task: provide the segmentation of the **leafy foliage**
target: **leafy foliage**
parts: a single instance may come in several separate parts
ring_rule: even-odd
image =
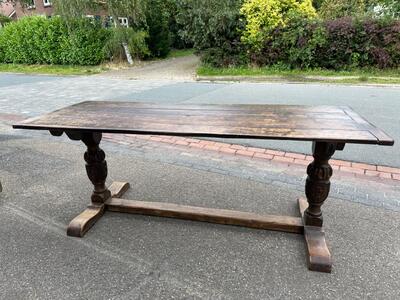
[[[6,16],[0,14],[0,27],[3,25],[12,21],[12,19]]]
[[[245,29],[242,36],[242,41],[253,49],[256,50],[260,49],[264,40],[268,37],[271,31],[280,26],[285,26],[289,20],[295,17],[314,17],[316,13],[311,0],[245,0],[240,11],[243,15],[246,22]]]
[[[366,0],[366,5],[368,10],[374,15],[376,15],[381,17],[385,17],[400,18],[400,1],[396,0]]]
[[[243,0],[177,0],[178,13],[176,17],[177,23],[183,28],[179,33],[184,41],[191,43],[198,52],[202,52],[202,60],[217,66],[234,64],[241,60],[242,54],[242,46],[240,40],[240,29],[243,27],[241,23],[239,10]]]
[[[366,11],[366,6],[364,0],[325,0],[322,4],[318,14],[325,19],[335,19],[348,16],[363,16]]]
[[[315,57],[320,54],[316,51],[326,44],[326,32],[322,25],[321,27],[321,22],[315,19],[310,20],[302,18],[297,18],[292,20],[284,26],[280,26],[271,32],[270,37],[265,40],[263,47],[260,52],[253,53],[251,57],[254,64],[259,65],[276,65],[280,68],[308,68],[317,67]]]
[[[96,0],[52,0],[52,2],[57,14],[61,16],[68,21],[78,18],[81,18],[84,13],[89,11],[93,14],[99,13],[101,11],[107,11],[108,15],[112,16],[115,21],[120,17],[128,17],[133,24],[140,25],[144,23],[145,19],[145,1],[135,0],[104,0],[100,1]]]
[[[126,41],[129,48],[130,53],[134,59],[141,59],[151,54],[146,43],[146,39],[148,38],[148,34],[146,31],[140,30],[137,31],[132,28],[128,28],[116,27],[117,28],[110,29],[111,35],[106,44],[105,48],[107,52],[107,56],[111,58],[114,61],[121,61],[125,59],[125,52],[121,43],[122,40]]]
[[[342,69],[360,67],[371,67],[388,68],[400,66],[400,21],[368,19],[360,20],[348,17],[339,19],[325,21],[301,19],[294,20],[285,26],[280,27],[274,30],[270,38],[266,40],[260,54],[252,57],[252,61],[259,65],[280,65],[289,68],[313,68]]]
[[[166,57],[170,51],[171,37],[169,28],[170,14],[168,3],[168,1],[162,0],[147,0],[146,21],[148,27],[149,35],[147,42],[152,56],[159,57]]]
[[[110,33],[105,29],[99,23],[85,19],[77,19],[68,25],[60,18],[56,17],[49,19],[41,17],[26,17],[17,22],[12,22],[0,31],[0,61],[10,63],[39,64],[62,64],[93,65],[98,64],[104,60],[106,56],[104,49],[104,45]]]

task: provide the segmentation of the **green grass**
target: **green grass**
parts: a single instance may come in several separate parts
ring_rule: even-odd
[[[168,58],[177,58],[182,57],[189,56],[193,54],[194,54],[194,49],[175,49],[171,50],[167,57]]]
[[[59,75],[89,75],[101,73],[103,71],[107,70],[107,68],[102,66],[78,66],[56,65],[35,65],[13,64],[0,64],[0,72],[24,73],[29,74],[36,74]]]
[[[342,71],[326,70],[321,69],[303,70],[296,69],[294,70],[283,70],[278,68],[266,67],[262,68],[242,67],[218,68],[203,65],[198,68],[197,73],[200,77],[221,77],[226,76],[231,78],[238,77],[247,77],[262,80],[276,80],[280,79],[293,81],[312,82],[321,82],[352,83],[377,83],[400,84],[400,69],[391,69],[387,70],[373,69],[358,69]]]

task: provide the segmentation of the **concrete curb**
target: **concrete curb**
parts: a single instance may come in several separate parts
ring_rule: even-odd
[[[363,86],[392,87],[400,87],[400,84],[390,83],[371,83],[365,82],[345,83],[339,81],[342,79],[355,79],[359,77],[355,76],[352,76],[340,78],[331,77],[313,76],[307,76],[301,77],[293,76],[293,78],[289,77],[279,76],[218,76],[205,76],[197,75],[195,80],[200,82],[204,81],[205,82],[239,82],[262,83],[282,83],[305,84],[323,84],[340,85]]]

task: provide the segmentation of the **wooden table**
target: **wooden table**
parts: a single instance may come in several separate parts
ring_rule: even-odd
[[[82,237],[107,210],[121,212],[177,218],[304,234],[308,252],[308,265],[310,270],[325,272],[330,272],[332,264],[330,253],[326,244],[321,207],[329,194],[332,169],[328,162],[336,150],[343,150],[346,143],[389,145],[393,145],[394,141],[387,135],[361,117],[348,107],[319,106],[315,107],[278,105],[166,105],[125,102],[82,102],[37,118],[30,119],[18,124],[13,125],[14,128],[40,130],[49,130],[52,135],[61,136],[64,132],[71,140],[81,140],[87,147],[84,157],[88,176],[94,186],[90,204],[86,210],[70,222],[67,231],[68,236]],[[313,160],[308,167],[305,188],[306,198],[299,198],[298,203],[301,217],[262,215],[246,212],[196,207],[165,203],[126,200],[121,198],[130,185],[125,182],[114,182],[108,189],[105,185],[107,174],[107,165],[104,152],[99,146],[103,133],[188,136],[202,137],[295,140],[313,142]]]

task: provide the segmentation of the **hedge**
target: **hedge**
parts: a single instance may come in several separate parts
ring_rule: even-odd
[[[299,16],[306,18],[309,17],[315,17],[316,13],[311,0],[245,0],[240,10],[245,20],[245,28],[242,33],[242,41],[250,47],[254,49],[259,49],[262,45],[263,41],[267,38],[272,30],[277,27],[285,24],[294,17]]]
[[[93,20],[85,19],[78,19],[67,23],[57,16],[50,19],[42,17],[26,17],[17,22],[13,22],[0,29],[0,62],[5,63],[40,64],[61,64],[84,65],[96,65],[102,62],[107,56],[104,46],[111,33],[102,27],[100,23]]]
[[[348,17],[326,21],[302,19],[293,20],[286,26],[277,27],[265,42],[261,51],[250,53],[252,63],[259,65],[282,65],[292,68],[314,68],[343,69],[355,67],[395,68],[400,66],[400,20],[374,19],[367,19],[361,20]]]

